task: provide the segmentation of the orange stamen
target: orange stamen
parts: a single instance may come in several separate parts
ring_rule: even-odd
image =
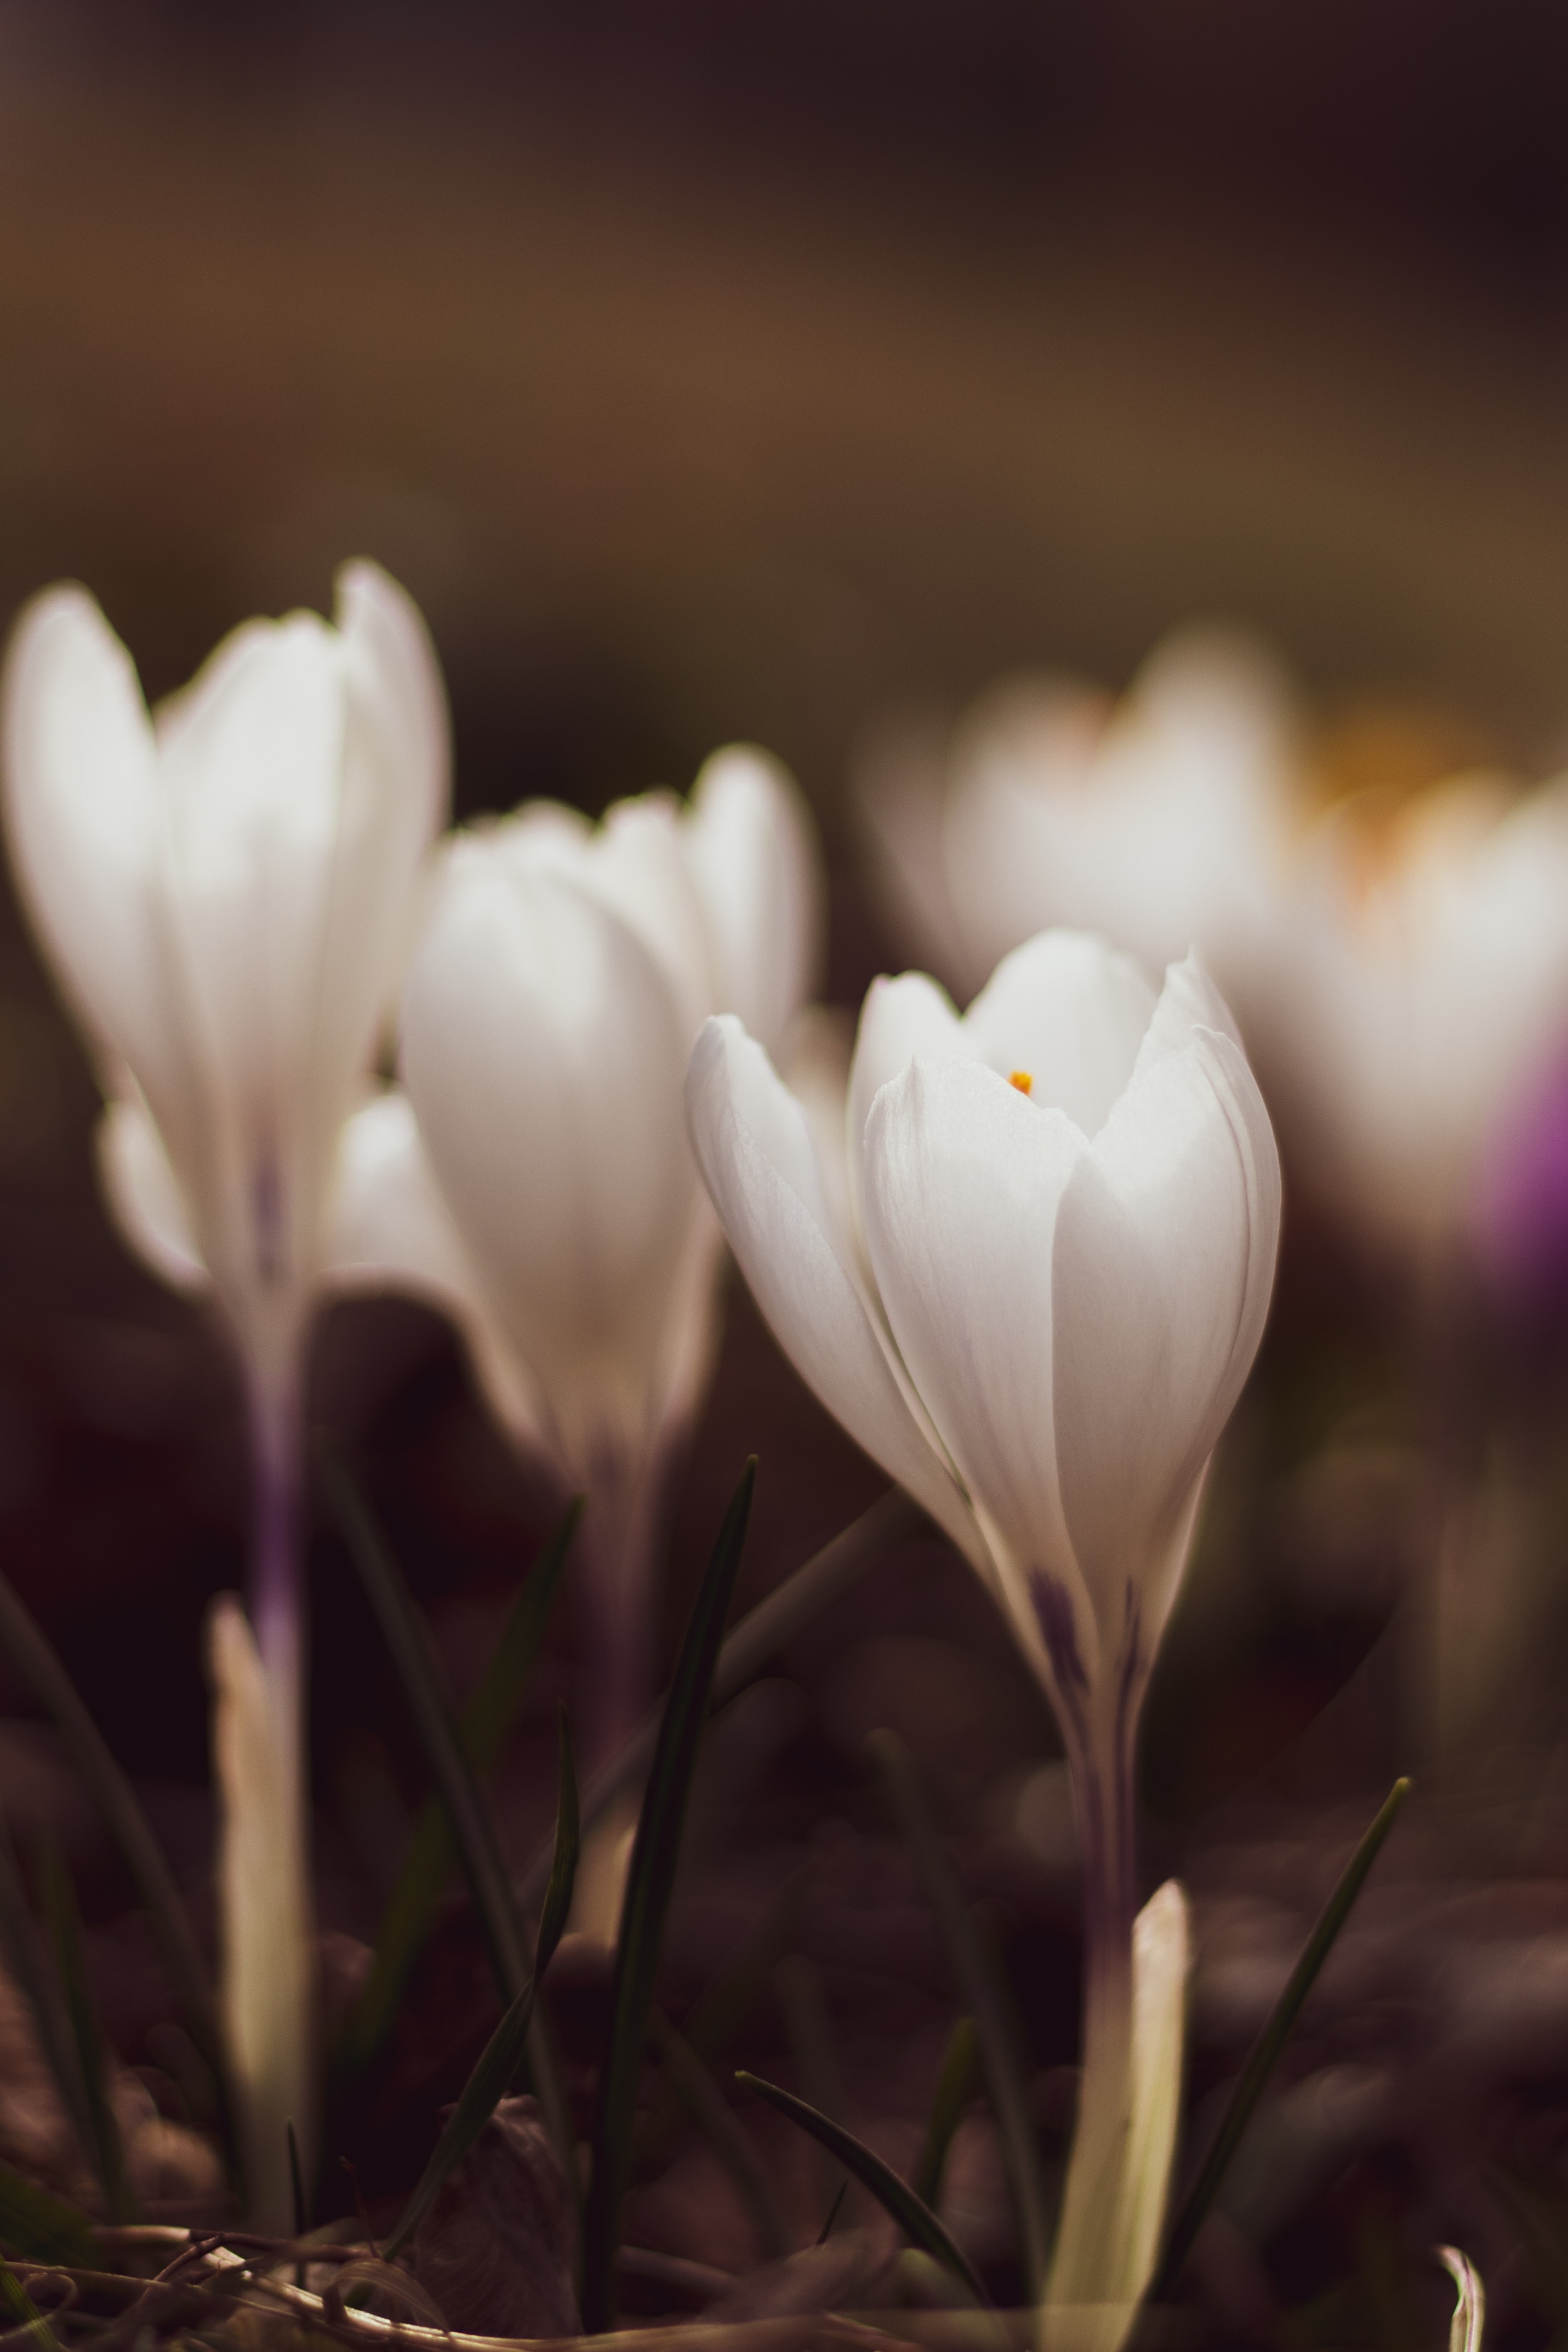
[[[1013,1070],[1009,1076],[1009,1085],[1027,1097],[1032,1093],[1032,1074],[1025,1070]]]

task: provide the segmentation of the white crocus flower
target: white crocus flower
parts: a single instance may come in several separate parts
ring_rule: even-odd
[[[211,1290],[231,1330],[246,1371],[256,1444],[256,1526],[250,1609],[280,1755],[302,1787],[298,1497],[301,1357],[312,1304],[325,1272],[342,1127],[363,1091],[409,939],[421,869],[445,806],[448,740],[443,689],[422,621],[405,594],[376,566],[359,562],[340,573],[335,625],[306,613],[235,631],[184,690],[149,712],[129,656],[85,590],[60,586],[34,600],[16,628],[4,682],[5,815],[13,860],[32,919],[95,1052],[110,1102],[101,1132],[103,1174],[122,1227],[159,1272],[182,1287]],[[294,2064],[303,2064],[308,2029],[296,1956],[269,1955],[255,1940],[308,1916],[301,1794],[279,1833],[293,1856],[294,1888],[235,1890],[262,1853],[276,1880],[278,1839],[231,1821],[224,1873],[230,1994],[270,1980],[277,1999],[295,1999]],[[259,2034],[232,2012],[236,2082],[253,2119],[273,2117],[285,2093],[247,2077],[254,2053],[272,2065],[290,2037],[274,2017]],[[287,2157],[267,2120],[267,2144],[248,2151],[256,2210],[289,2226]],[[224,1767],[225,1790],[261,1789],[267,1777]]]
[[[1282,896],[1249,992],[1249,1030],[1293,1161],[1314,1188],[1358,1223],[1430,1265],[1463,1238],[1476,1209],[1490,1151],[1561,1059],[1568,1025],[1568,780],[1520,797],[1495,779],[1469,775],[1429,788],[1391,810],[1371,794],[1333,807],[1302,845],[1291,887]]]
[[[661,793],[618,803],[599,825],[556,803],[536,803],[455,835],[444,854],[402,998],[400,1090],[370,1104],[350,1129],[337,1258],[343,1285],[422,1289],[460,1321],[491,1404],[518,1445],[589,1499],[581,1577],[591,1620],[593,1744],[602,1746],[625,1729],[647,1694],[655,1513],[670,1452],[686,1427],[713,1361],[720,1240],[685,1139],[681,1087],[694,1034],[714,1008],[742,1004],[782,1051],[816,960],[820,896],[810,825],[795,786],[765,754],[733,749],[707,762],[687,806]]]
[[[1287,687],[1271,663],[1248,642],[1210,631],[1187,631],[1155,650],[1119,703],[1073,679],[1041,673],[1008,679],[983,694],[945,741],[939,734],[894,730],[873,747],[862,779],[862,798],[890,912],[901,930],[965,992],[977,986],[1003,954],[1049,926],[1061,925],[1097,931],[1157,971],[1196,945],[1228,988],[1246,969],[1267,913],[1299,763],[1296,713]]]
[[[1170,2155],[1162,2098],[1134,2064],[1133,1766],[1140,1704],[1186,1559],[1207,1463],[1256,1352],[1270,1299],[1280,1219],[1280,1174],[1269,1118],[1221,999],[1194,961],[1172,966],[1159,997],[1130,959],[1083,935],[1053,931],[1009,954],[962,1020],[941,990],[917,973],[874,984],[862,1012],[836,1148],[735,1019],[706,1024],[687,1075],[687,1115],[700,1166],[737,1261],[786,1354],[847,1431],[949,1531],[995,1594],[1056,1710],[1074,1777],[1087,1864],[1085,2082],[1051,2294],[1056,2301],[1127,2311],[1145,2286],[1157,2231],[1145,2190],[1125,2178],[1128,2145]],[[1136,2003],[1146,2018],[1170,2018],[1175,1959]],[[1145,1941],[1167,1959],[1186,1940],[1163,1929]]]

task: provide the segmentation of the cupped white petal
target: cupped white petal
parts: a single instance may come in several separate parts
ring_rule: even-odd
[[[198,1221],[204,1255],[231,1297],[299,1287],[309,1276],[319,1170],[314,1144],[311,1060],[332,860],[341,818],[345,704],[342,651],[334,634],[316,617],[301,614],[282,624],[252,623],[234,633],[185,690],[158,712],[160,782],[166,828],[163,862],[166,914],[199,1090],[193,1103],[167,1103],[141,1080]]]
[[[297,1041],[308,1129],[305,1154],[312,1181],[319,1181],[393,1004],[412,945],[426,857],[447,809],[450,791],[449,726],[439,667],[422,617],[403,591],[378,566],[361,561],[344,567],[338,579],[337,616],[344,700],[341,772],[318,943],[313,942],[306,1031]]]
[[[1138,1629],[1131,1654],[1142,1669],[1151,1661],[1182,1563],[1198,1480],[1252,1362],[1266,1314],[1279,1229],[1279,1180],[1274,1148],[1254,1081],[1232,1040],[1200,1028],[1181,1051],[1156,1053],[1146,1061],[1064,1190],[1056,1221],[1053,1258],[1055,1334],[1060,1367],[1054,1402],[1055,1447],[1066,1526],[1103,1624]]]
[[[866,1123],[876,1095],[917,1055],[931,1061],[965,1052],[960,1017],[945,990],[924,973],[909,972],[894,978],[878,976],[863,1001],[850,1066],[846,1108],[847,1185],[859,1249],[863,1253],[863,1162]]]
[[[684,831],[685,849],[716,950],[719,1005],[735,1013],[771,1055],[782,1051],[789,1024],[810,993],[821,951],[823,884],[810,817],[798,786],[780,762],[755,746],[735,745],[713,753],[698,774]]]
[[[1155,991],[1134,959],[1084,932],[1061,929],[1043,932],[1006,955],[963,1019],[967,1048],[1001,1076],[1027,1075],[1031,1100],[1061,1108],[1086,1136],[1097,1133],[1130,1077],[1155,1007]]]
[[[669,793],[653,792],[613,803],[597,826],[576,811],[549,802],[533,802],[484,830],[500,856],[520,873],[552,873],[581,887],[624,920],[660,963],[677,999],[689,1043],[704,1018],[719,1005],[721,985],[704,906],[689,868],[678,804]]]
[[[882,1301],[904,1363],[992,1543],[1007,1603],[1027,1653],[1065,1701],[1094,1673],[1093,1628],[1061,1507],[1054,1437],[1053,1383],[1071,1372],[1053,1339],[1052,1243],[1059,1204],[1085,1149],[1083,1135],[1060,1110],[1036,1105],[983,1065],[967,1060],[915,1061],[878,1093],[867,1124],[864,1169],[866,1239]]]
[[[46,592],[26,608],[12,636],[4,677],[5,809],[10,844],[24,898],[75,1010],[91,1035],[168,1098],[184,1076],[183,1044],[172,1021],[162,903],[155,887],[162,846],[153,734],[130,656],[85,589],[68,585]]]
[[[110,1101],[99,1124],[97,1144],[100,1176],[110,1208],[124,1237],[152,1270],[175,1289],[198,1295],[210,1288],[210,1276],[200,1252],[189,1208],[161,1138],[143,1101],[129,1095]]]
[[[334,1287],[348,1291],[397,1288],[428,1297],[434,1305],[467,1309],[475,1278],[424,1150],[412,1103],[402,1088],[391,1087],[372,1095],[345,1125],[340,1138],[326,1271]]]
[[[534,1379],[488,1311],[486,1299],[428,1160],[410,1100],[395,1087],[373,1096],[345,1125],[341,1139],[323,1278],[331,1289],[347,1296],[400,1292],[425,1301],[450,1316],[465,1335],[479,1381],[502,1424],[527,1448],[548,1457],[552,1449],[548,1419]]]
[[[424,620],[413,600],[381,566],[362,558],[345,563],[335,579],[335,623],[347,654],[353,721],[374,732],[374,750],[368,754],[385,781],[386,795],[399,827],[426,846],[446,818],[450,793],[450,719],[439,663]]]
[[[816,1395],[859,1444],[924,1506],[988,1579],[993,1571],[975,1522],[948,1467],[925,1436],[901,1389],[852,1271],[847,1238],[839,1231],[803,1108],[779,1079],[765,1052],[732,1015],[706,1023],[691,1057],[685,1097],[693,1147],[727,1237],[765,1318],[785,1353]]]
[[[680,1084],[687,1047],[680,1008],[663,970],[627,924],[569,880],[511,868],[472,838],[451,854],[404,992],[402,1070],[433,1168],[496,1318],[548,1401],[563,1459],[580,1463],[601,1436],[638,1446],[649,1442],[671,1293],[694,1218],[697,1182],[682,1126]]]

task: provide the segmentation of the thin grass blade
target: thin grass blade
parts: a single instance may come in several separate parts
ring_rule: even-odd
[[[501,1998],[509,2007],[517,2001],[528,1975],[520,1922],[486,1809],[471,1770],[451,1710],[440,1687],[422,1624],[387,1543],[358,1485],[336,1448],[325,1441],[319,1445],[319,1459],[329,1500],[400,1677],[479,1916]]]
[[[398,2226],[382,2251],[390,2262],[411,2237],[441,2189],[468,2152],[516,2079],[527,2048],[537,1985],[554,1950],[570,1908],[580,1848],[579,1807],[575,1774],[563,1716],[560,1727],[561,1769],[552,1873],[533,1970],[499,2022],[476,2064]]]
[[[0,2300],[18,2326],[26,2328],[38,2352],[57,2352],[57,2340],[47,2322],[38,2312],[8,2263],[0,2256]]]
[[[1349,1861],[1245,2065],[1205,2163],[1173,2226],[1162,2261],[1149,2289],[1149,2300],[1159,2301],[1169,2293],[1219,2188],[1302,2006],[1343,1927],[1412,1785],[1404,1777],[1397,1781]]]
[[[1457,2292],[1457,2302],[1450,2326],[1449,2352],[1481,2352],[1485,2315],[1485,2292],[1480,2274],[1468,2256],[1452,2245],[1442,2245],[1434,2249],[1435,2255],[1453,2278]]]
[[[333,2057],[337,2072],[350,2076],[364,2071],[386,2038],[402,2002],[413,1965],[429,1937],[445,1882],[457,1859],[444,1808],[434,1796],[420,1809],[404,1866],[382,1918],[370,1975],[347,2020]],[[534,1666],[582,1506],[576,1500],[534,1561],[508,1616],[478,1690],[463,1712],[457,1731],[461,1749],[472,1773],[484,1776],[497,1763]]]
[[[9,1581],[0,1574],[0,1638],[38,1700],[50,1714],[116,1842],[152,1922],[194,2042],[224,2089],[225,2053],[211,1978],[172,1872],[130,1785],[53,1649]]]
[[[897,1735],[883,1729],[871,1735],[866,1745],[884,1777],[927,1899],[936,1918],[960,1993],[975,2021],[988,2095],[1001,2138],[1019,2231],[1021,2262],[1030,2299],[1038,2303],[1043,2292],[1050,2255],[1046,2200],[1037,2140],[1025,2094],[1030,2070],[1010,2000],[987,1953],[930,1818],[911,1757]]]
[[[982,2281],[938,2217],[874,2152],[840,2125],[785,2090],[741,2070],[736,2078],[821,2144],[881,2204],[905,2235],[960,2280],[979,2307],[987,2307],[989,2302]]]
[[[7,1967],[28,2005],[42,2052],[89,2168],[98,2171],[98,2152],[91,2115],[75,2045],[56,1982],[47,1967],[23,1885],[7,1823],[0,1813],[0,1936]]]
[[[93,2268],[100,2260],[89,2218],[75,2207],[53,2196],[7,2167],[0,2166],[0,2242],[23,2260],[67,2267]]]
[[[43,1843],[39,1857],[44,1908],[84,2090],[97,2169],[104,2189],[110,2220],[121,2223],[135,2221],[139,2215],[125,2168],[123,2145],[107,2089],[109,2055],[101,2024],[88,1985],[82,1949],[79,1910],[72,1880],[57,1843],[50,1838]]]
[[[954,2135],[966,2109],[980,2087],[983,2072],[979,2042],[974,2020],[966,2014],[956,2021],[946,2046],[935,2093],[925,2140],[913,2180],[914,2192],[928,2206],[936,2207],[942,2174]]]
[[[749,1459],[727,1514],[690,1619],[662,1719],[630,1863],[616,1951],[610,2035],[600,2080],[591,2187],[584,2219],[582,2314],[588,2333],[612,2326],[615,2314],[615,2252],[635,2097],[648,2030],[664,1928],[701,1737],[710,1708],[724,1627],[744,1548],[758,1465]]]
[[[843,1592],[893,1545],[916,1533],[925,1522],[920,1507],[899,1488],[885,1494],[797,1570],[737,1624],[722,1645],[714,1678],[713,1706],[717,1707],[739,1691],[800,1628]],[[620,1748],[596,1770],[583,1792],[583,1827],[591,1829],[630,1784],[644,1774],[655,1748],[665,1703],[661,1699]],[[526,1913],[538,1901],[550,1864],[550,1848],[544,1844],[535,1855],[516,1890],[518,1906]]]

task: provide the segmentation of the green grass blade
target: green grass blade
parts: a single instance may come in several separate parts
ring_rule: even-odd
[[[534,1978],[543,1977],[556,1950],[570,1916],[577,1867],[580,1852],[580,1808],[575,1765],[564,1707],[559,1713],[558,1735],[559,1791],[552,1869],[541,1912],[535,1953]]]
[[[33,2020],[41,2050],[89,2168],[98,2171],[98,2151],[90,2110],[76,2049],[55,1981],[47,1966],[22,1883],[7,1823],[0,1813],[0,1939],[10,1973],[23,1992]]]
[[[756,1458],[748,1460],[720,1531],[690,1619],[662,1719],[630,1863],[616,1950],[610,2034],[600,2079],[591,2184],[584,2221],[582,2316],[588,2333],[612,2326],[615,2313],[615,2251],[637,2085],[648,2030],[663,1933],[701,1736],[708,1715],[724,1627],[740,1564],[755,1483]]]
[[[0,2256],[0,2300],[18,2326],[26,2328],[39,2352],[58,2352],[57,2338],[28,2296],[7,2263]]]
[[[172,1874],[124,1773],[115,1760],[57,1654],[9,1581],[0,1574],[0,1638],[37,1698],[53,1718],[77,1768],[103,1816],[149,1913],[196,2045],[218,2081],[221,2096],[225,2091],[225,2057],[210,1977]]]
[[[921,1509],[900,1489],[889,1491],[806,1561],[739,1622],[722,1645],[714,1681],[713,1706],[717,1707],[746,1685],[786,1643],[821,1610],[844,1592],[894,1544],[916,1533],[925,1522]],[[644,1773],[653,1753],[665,1706],[662,1700],[616,1752],[593,1775],[583,1793],[583,1826],[591,1829],[631,1784]],[[537,1853],[517,1888],[517,1902],[526,1913],[538,1901],[551,1861],[548,1844]]]
[[[928,1814],[913,1761],[902,1741],[886,1730],[873,1733],[867,1744],[886,1781],[921,1882],[938,1925],[961,1996],[975,2021],[989,2103],[998,2127],[1019,2229],[1021,2263],[1030,2301],[1040,2301],[1051,2255],[1046,2200],[1035,2129],[1027,2103],[1029,2066],[1009,1995],[982,1945],[973,1919]]]
[[[925,2204],[935,2207],[939,2194],[942,2173],[953,2137],[965,2110],[980,2085],[982,2072],[980,2047],[974,2019],[961,2015],[953,2028],[937,2081],[925,2141],[912,2185]]]
[[[98,2265],[100,2258],[88,2217],[71,2205],[45,2191],[8,2167],[0,2166],[0,2242],[20,2259],[53,2265],[89,2269]]]
[[[139,2216],[125,2168],[123,2146],[107,2088],[109,2055],[99,2020],[88,1984],[82,1950],[79,1909],[68,1868],[57,1843],[51,1838],[42,1843],[39,1857],[44,1908],[84,2090],[97,2168],[104,2191],[110,2219],[117,2223],[135,2221]]]
[[[791,2094],[743,2071],[735,2077],[812,2137],[879,2201],[906,2236],[960,2280],[977,2305],[986,2308],[989,2302],[982,2281],[937,2216],[878,2156],[842,2126]]]
[[[521,1927],[486,1808],[466,1759],[455,1723],[439,1683],[422,1624],[387,1544],[354,1478],[334,1447],[323,1442],[318,1453],[328,1497],[398,1673],[478,1913],[502,2000],[515,2006],[528,1979]]]
[[[382,2046],[401,2005],[412,1969],[430,1934],[444,1887],[456,1857],[444,1808],[434,1796],[420,1809],[405,1864],[381,1921],[371,1973],[344,2025],[334,2056],[335,2071],[349,2077],[363,2072]],[[531,1567],[516,1599],[478,1690],[461,1716],[457,1735],[471,1772],[483,1776],[498,1761],[538,1654],[566,1558],[581,1516],[581,1501],[574,1501]]]
[[[1166,2251],[1147,2294],[1150,2302],[1168,2295],[1222,2181],[1302,2006],[1354,1906],[1409,1790],[1410,1780],[1402,1777],[1395,1786],[1349,1861],[1247,2062],[1199,2176],[1172,2226]]]
[[[549,1962],[570,1909],[580,1848],[579,1809],[575,1773],[563,1716],[560,1727],[561,1767],[552,1873],[533,1969],[486,2043],[397,2227],[382,2252],[390,2262],[411,2237],[441,2189],[468,2152],[516,2079],[525,2055],[538,1981]]]

